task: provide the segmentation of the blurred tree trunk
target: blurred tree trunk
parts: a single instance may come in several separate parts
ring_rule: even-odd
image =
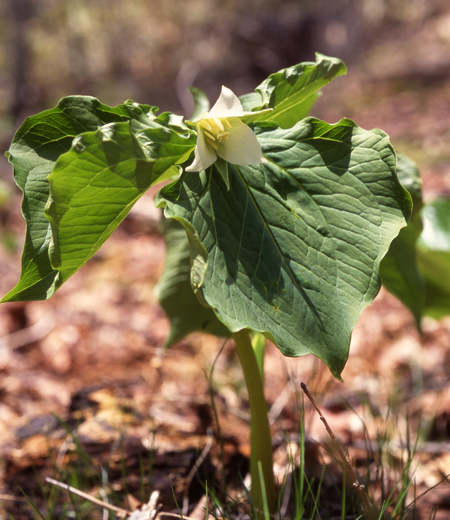
[[[29,0],[10,0],[10,6],[11,18],[13,25],[12,53],[13,59],[13,83],[12,81],[13,90],[11,110],[11,114],[17,122],[23,112],[26,104],[27,78],[28,53],[25,28],[25,24],[29,14],[30,5]]]

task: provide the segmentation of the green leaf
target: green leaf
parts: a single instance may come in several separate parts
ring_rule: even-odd
[[[164,207],[166,216],[178,219],[186,228],[193,253],[195,274],[192,279],[194,290],[213,308],[220,320],[233,332],[248,328],[261,332],[273,340],[284,355],[297,356],[312,353],[323,359],[338,379],[347,359],[351,333],[360,313],[374,298],[380,287],[378,271],[380,261],[410,214],[411,199],[395,177],[395,154],[386,135],[380,131],[365,131],[346,119],[333,126],[310,117],[288,130],[263,127],[255,130],[268,163],[255,166],[229,166],[230,190],[214,166],[199,174],[185,174],[174,184],[161,190],[158,199],[159,206]]]
[[[397,175],[403,187],[407,189],[412,196],[413,204],[413,212],[407,227],[403,228],[392,243],[388,252],[380,264],[380,273],[383,285],[405,305],[409,308],[415,318],[417,327],[421,330],[421,319],[424,309],[425,285],[423,277],[417,264],[416,243],[422,231],[422,223],[420,213],[423,206],[422,195],[422,184],[419,172],[414,162],[403,155],[398,155]]]
[[[419,268],[425,280],[425,314],[438,319],[450,314],[450,199],[445,198],[436,200],[426,205],[422,211],[423,225],[423,231],[417,243],[417,252]]]
[[[193,332],[200,331],[224,337],[231,336],[230,332],[218,319],[211,308],[201,304],[192,289],[190,279],[190,251],[188,239],[184,228],[176,219],[165,219],[164,226],[164,235],[166,242],[166,258],[164,272],[158,283],[156,291],[159,302],[169,318],[171,327],[169,335],[165,343],[166,348]]]
[[[198,88],[194,87],[190,87],[189,90],[191,93],[194,103],[194,109],[189,120],[193,121],[200,117],[203,114],[208,112],[210,108],[210,103],[208,98],[204,91]]]
[[[397,154],[397,175],[401,184],[410,193],[413,203],[412,217],[413,217],[421,212],[423,206],[422,187],[422,180],[416,164],[412,159],[402,154]]]
[[[27,224],[27,228],[23,253],[21,277],[16,287],[3,298],[1,302],[45,299],[51,296],[55,289],[57,271],[52,268],[48,255],[51,233],[50,225],[43,212],[49,196],[49,186],[47,178],[57,159],[71,148],[74,137],[83,132],[95,130],[104,124],[135,119],[144,123],[154,119],[154,112],[158,109],[145,105],[139,105],[130,101],[117,107],[111,108],[90,97],[75,96],[62,99],[56,107],[26,119],[17,132],[7,155],[14,168],[15,181],[23,192],[22,212]]]
[[[262,107],[252,107],[253,109],[272,108],[272,111],[257,118],[258,121],[272,121],[276,123],[282,128],[290,128],[308,115],[319,95],[318,91],[337,77],[346,73],[346,66],[342,61],[336,58],[332,58],[316,53],[316,62],[305,62],[282,70],[270,76],[256,90],[260,95],[262,102]],[[252,101],[254,102],[258,99],[254,97],[246,99],[247,110]]]
[[[57,288],[88,261],[123,220],[134,204],[151,186],[165,178],[178,176],[179,170],[178,164],[183,163],[189,158],[195,146],[195,136],[190,132],[179,134],[170,127],[162,126],[157,119],[144,125],[136,121],[106,125],[93,132],[86,132],[75,139],[71,150],[59,158],[49,178],[51,191],[46,213],[52,228],[52,239],[50,247],[50,257],[53,268],[58,270]]]
[[[263,104],[263,100],[259,92],[252,92],[243,95],[239,97],[241,103],[244,111],[251,111],[259,107]]]

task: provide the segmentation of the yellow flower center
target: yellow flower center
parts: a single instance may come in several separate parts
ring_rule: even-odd
[[[229,132],[225,130],[226,126],[230,130],[232,127],[228,120],[225,118],[207,118],[209,119],[204,119],[199,122],[199,125],[203,131],[206,138],[209,144],[216,150],[218,150],[218,145],[217,143],[221,144],[229,140]]]

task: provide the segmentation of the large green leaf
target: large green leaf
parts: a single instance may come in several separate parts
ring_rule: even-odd
[[[308,115],[319,95],[318,91],[337,77],[346,73],[346,65],[337,58],[332,58],[316,53],[316,62],[305,62],[282,70],[269,76],[256,90],[258,92],[241,97],[245,110],[265,108],[274,109],[263,116],[256,117],[258,121],[266,120],[275,122],[282,128],[289,128]],[[248,118],[244,121],[248,123],[253,119]]]
[[[419,268],[425,280],[425,314],[439,318],[450,314],[450,199],[444,197],[426,205],[422,211],[424,229],[417,243],[417,253]]]
[[[313,353],[325,361],[335,376],[339,377],[347,359],[351,332],[362,309],[372,301],[380,287],[379,264],[393,239],[410,215],[411,197],[400,185],[395,174],[395,154],[386,135],[380,131],[365,131],[346,119],[333,126],[310,117],[287,130],[267,126],[256,129],[267,163],[256,166],[239,167],[230,165],[230,186],[229,190],[214,166],[199,174],[187,173],[177,182],[161,190],[158,201],[167,216],[179,220],[187,231],[192,251],[192,283],[199,297],[212,307],[222,322],[233,332],[246,328],[262,332],[274,341],[285,355],[296,356]]]
[[[165,347],[170,346],[192,332],[199,331],[225,337],[230,335],[230,331],[219,321],[211,308],[201,305],[191,286],[190,277],[190,249],[185,229],[176,219],[164,219],[164,235],[166,243],[166,258],[164,271],[158,283],[156,293],[162,307],[169,318],[171,326],[169,335],[166,340]]]
[[[18,285],[4,297],[2,301],[46,299],[51,296],[62,283],[89,259],[123,219],[133,204],[152,183],[178,175],[178,169],[173,165],[186,161],[195,146],[195,140],[191,131],[187,129],[181,119],[167,113],[155,116],[156,108],[130,102],[111,109],[93,98],[72,97],[63,99],[56,108],[29,118],[18,131],[10,151],[10,160],[14,166],[16,179],[24,194],[23,213],[27,223],[27,232],[22,263],[22,272]]]
[[[136,121],[106,125],[93,132],[84,133],[75,140],[71,150],[59,158],[49,178],[51,191],[46,213],[52,228],[52,239],[50,247],[50,257],[53,268],[58,270],[58,287],[87,262],[123,220],[137,200],[154,184],[168,178],[178,176],[179,171],[176,165],[187,160],[195,147],[195,139],[192,133],[179,134],[170,128],[162,125],[156,119],[144,125]]]
[[[156,108],[131,102],[112,108],[102,104],[96,99],[89,97],[75,96],[62,99],[56,107],[26,119],[17,132],[7,155],[14,168],[15,181],[23,192],[22,210],[27,226],[22,262],[22,270],[20,279],[16,287],[3,298],[2,302],[48,298],[54,293],[57,272],[51,266],[48,254],[48,249],[51,237],[50,225],[44,214],[44,210],[49,194],[49,186],[47,178],[59,156],[70,150],[73,138],[83,132],[95,130],[104,124],[135,119],[145,122],[153,119]]]
[[[397,174],[402,185],[410,192],[413,202],[413,210],[411,219],[407,226],[401,230],[399,234],[392,243],[388,252],[380,264],[380,273],[383,285],[405,305],[410,309],[416,321],[417,327],[421,331],[421,319],[424,309],[425,285],[423,277],[417,265],[416,244],[422,230],[422,223],[420,212],[423,206],[422,195],[422,184],[419,172],[414,162],[403,155],[398,155]]]

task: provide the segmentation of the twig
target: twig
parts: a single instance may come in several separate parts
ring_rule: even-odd
[[[228,341],[227,337],[223,342],[221,347],[212,364],[208,375],[205,370],[206,380],[207,378],[208,390],[216,426],[217,434],[220,444],[220,460],[222,468],[221,475],[221,488],[225,495],[227,494],[227,482],[225,472],[224,440],[221,429],[221,425],[216,403],[214,392],[214,381],[213,376],[216,364]]]
[[[306,384],[302,382],[301,385],[302,390],[311,402],[318,414],[325,427],[327,432],[336,448],[346,471],[351,478],[353,486],[358,493],[362,501],[366,515],[369,520],[378,520],[378,515],[372,503],[371,502],[366,489],[364,485],[360,484],[356,476],[348,457],[345,453],[336,437],[332,431],[321,411],[315,402],[308,390]]]
[[[25,498],[12,496],[10,495],[0,494],[0,500],[4,501],[19,502],[27,502],[27,500]]]
[[[177,518],[183,520],[196,520],[192,518],[184,515],[180,515],[180,513],[163,512],[159,512],[156,518],[157,519],[164,517]]]
[[[47,477],[46,481],[51,484],[57,486],[81,497],[104,508],[117,512],[124,516],[127,516],[131,514],[129,511],[102,501],[73,487],[59,481],[57,481],[51,478]]]
[[[6,347],[12,350],[15,350],[22,347],[40,340],[47,336],[52,331],[55,326],[54,320],[51,315],[47,315],[34,324],[28,327],[9,334],[0,339],[0,348],[4,348]]]
[[[187,514],[189,503],[189,499],[188,494],[191,483],[196,473],[205,459],[211,449],[213,440],[212,430],[208,427],[207,436],[208,440],[206,445],[189,473],[187,478],[183,496],[183,511],[182,509],[183,516]]]
[[[416,503],[420,500],[427,494],[436,488],[450,477],[450,474],[448,474],[445,476],[438,482],[430,488],[421,493],[419,496],[415,497],[413,501],[406,507],[405,512],[405,513],[412,509]]]
[[[158,511],[158,502],[160,494],[159,491],[153,491],[147,504],[145,504],[133,512],[127,520],[153,520],[157,517]]]
[[[291,397],[294,392],[294,386],[290,380],[285,386],[281,393],[280,393],[271,407],[268,414],[270,426],[274,424],[278,416],[279,416]]]
[[[121,508],[102,501],[73,487],[61,482],[48,477],[47,476],[46,481],[51,484],[66,490],[102,507],[113,511],[117,513],[122,517],[129,517],[129,520],[147,520],[159,519],[162,517],[178,518],[184,520],[196,520],[183,515],[167,512],[157,512],[157,504],[159,497],[159,491],[154,491],[151,495],[148,504],[146,504],[139,509],[133,512],[133,513]],[[197,462],[199,462],[203,454],[203,452]],[[0,495],[1,499],[5,495]]]

